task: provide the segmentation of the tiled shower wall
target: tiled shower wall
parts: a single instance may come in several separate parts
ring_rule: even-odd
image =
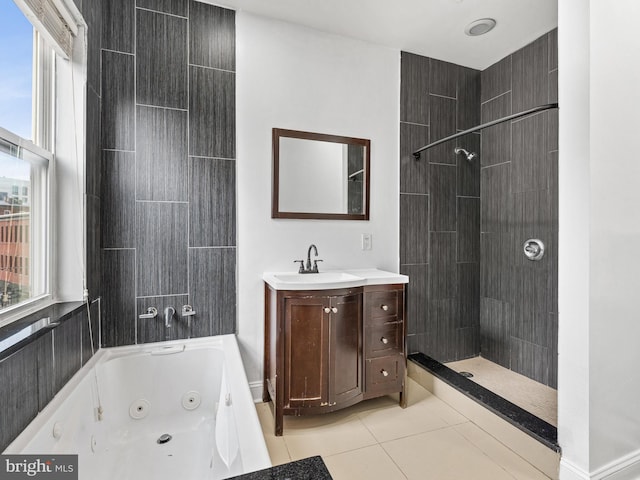
[[[482,356],[524,375],[555,388],[557,384],[558,289],[557,285],[558,189],[558,110],[551,110],[483,130],[481,161],[481,302],[480,315]],[[482,72],[482,123],[557,101],[558,64],[557,59],[557,30],[554,30],[498,62]],[[545,243],[546,253],[541,261],[534,262],[527,260],[523,252],[523,243],[530,238],[539,238]]]
[[[412,150],[455,132],[540,105],[557,101],[557,34],[553,31],[481,72],[403,52],[401,68],[401,172],[400,198],[401,270],[412,278],[408,287],[408,346],[410,351],[419,351],[444,362],[480,355],[554,388],[557,382],[557,130],[557,111],[550,111],[496,126],[429,150],[417,161],[410,155]],[[522,251],[523,242],[529,238],[541,238],[548,253],[539,263],[526,260]],[[452,154],[456,145],[480,153],[479,159],[469,162]]]
[[[235,217],[235,15],[233,11],[190,0],[102,0],[100,77],[95,79],[95,102],[100,104],[100,169],[94,173],[96,194],[100,207],[102,292],[105,308],[102,330],[102,346],[110,346],[230,333],[234,332],[236,300],[235,285],[236,246]],[[171,305],[176,311],[171,328],[164,328],[163,310]],[[187,304],[192,305],[197,315],[181,318],[179,309]],[[158,318],[138,319],[151,306],[158,308]]]
[[[478,161],[468,162],[464,157],[453,154],[456,145],[478,153],[480,146],[480,135],[472,134],[423,152],[419,160],[414,159],[411,152],[429,143],[477,125],[480,120],[480,72],[453,64],[402,52],[401,68],[400,179],[400,246],[401,272],[410,276],[407,295],[408,309],[407,339],[409,351],[422,351],[444,362],[477,355],[480,343],[479,326],[480,255],[479,240],[480,206],[480,167]]]

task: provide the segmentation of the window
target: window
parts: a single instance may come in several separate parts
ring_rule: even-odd
[[[49,227],[52,201],[50,184],[53,180],[53,154],[56,144],[53,125],[56,114],[56,59],[71,57],[73,33],[78,32],[73,17],[65,7],[66,0],[5,0],[0,3],[0,115],[0,326],[12,320],[11,316],[36,304],[43,307],[42,301],[51,301],[50,265],[52,245]]]

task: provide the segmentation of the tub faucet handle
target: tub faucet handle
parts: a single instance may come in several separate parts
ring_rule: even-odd
[[[187,317],[195,315],[196,313],[193,309],[191,305],[184,305],[182,306],[181,315],[183,317]]]
[[[158,312],[156,308],[157,307],[148,307],[147,312],[143,314],[140,314],[139,317],[141,319],[145,319],[154,318],[157,316]]]

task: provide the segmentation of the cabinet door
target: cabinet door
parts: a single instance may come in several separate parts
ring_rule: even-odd
[[[331,298],[331,309],[330,326],[331,330],[330,355],[330,369],[331,373],[330,392],[330,401],[332,405],[346,402],[362,394],[362,331],[361,327],[362,295],[358,294],[336,297]]]
[[[308,297],[304,298],[285,298],[285,383],[284,399],[285,405],[293,408],[298,407],[309,407],[326,405],[328,401],[329,341],[329,313],[325,313],[325,309],[331,305],[328,297]]]

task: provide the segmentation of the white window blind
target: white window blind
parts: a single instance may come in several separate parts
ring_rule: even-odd
[[[73,38],[77,33],[77,26],[73,20],[73,16],[68,9],[62,0],[14,0],[18,6],[29,19],[42,36],[44,36],[55,50],[59,54],[65,58],[70,58],[73,46]]]

